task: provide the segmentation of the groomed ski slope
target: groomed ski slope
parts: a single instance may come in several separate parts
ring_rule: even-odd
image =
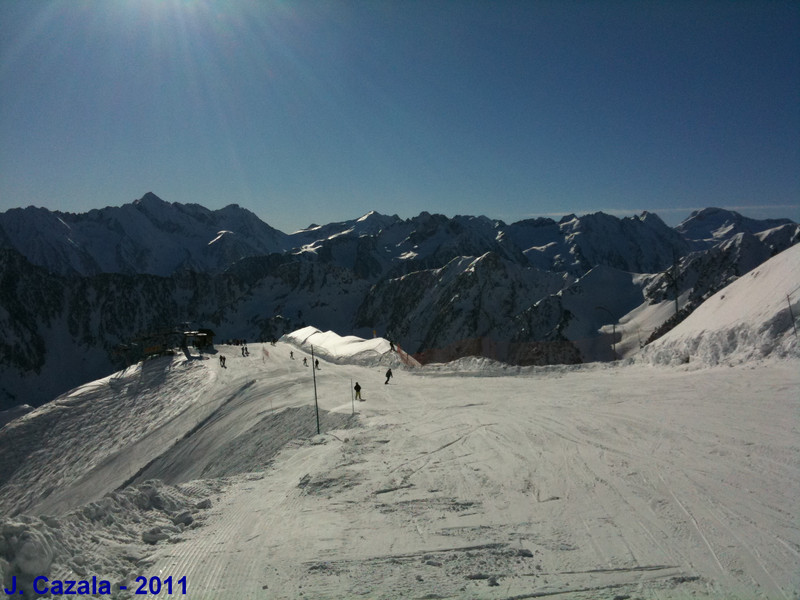
[[[108,469],[122,459],[99,459],[100,439],[91,452],[81,443],[44,442],[26,465],[40,476],[15,482],[33,493],[43,484],[56,488],[29,513],[59,514],[53,500],[77,510],[49,523],[68,532],[53,553],[52,573],[75,571],[74,555],[81,556],[81,571],[131,583],[137,575],[187,577],[190,598],[403,598],[624,597],[795,598],[800,590],[800,531],[797,520],[800,493],[799,376],[798,361],[771,362],[752,367],[693,370],[654,367],[511,369],[485,363],[476,372],[469,361],[417,371],[394,367],[395,378],[384,386],[385,367],[322,363],[317,378],[323,435],[316,436],[311,369],[302,366],[303,352],[285,342],[274,346],[251,345],[249,358],[225,346],[226,370],[215,359],[160,359],[129,376],[160,392],[158,410],[132,409],[124,419],[103,414],[114,403],[123,404],[142,394],[117,382],[99,382],[87,389],[98,411],[71,418],[65,406],[59,423],[65,427],[96,420],[98,433],[123,420],[130,435],[142,436],[125,454],[130,466]],[[157,486],[156,495],[189,497],[173,510],[191,509],[196,521],[187,529],[162,527],[164,541],[147,546],[140,536],[163,522],[158,503],[139,513],[127,506],[93,508],[100,516],[89,522],[81,505],[135,475],[154,455],[159,457],[132,483],[159,477],[178,489]],[[357,424],[351,421],[350,379],[360,381],[367,401],[356,404]],[[109,546],[135,548],[133,561],[110,560]],[[193,502],[210,498],[211,509],[194,510]]]
[[[202,526],[183,535],[180,542],[157,547],[149,574],[188,576],[193,598],[418,598],[451,597],[502,598],[559,595],[578,598],[617,597],[795,598],[800,590],[800,533],[797,522],[800,475],[798,439],[798,364],[789,362],[760,367],[689,372],[639,367],[467,377],[464,373],[420,375],[402,371],[386,386],[380,369],[323,364],[318,383],[324,408],[350,414],[349,379],[359,379],[367,400],[357,406],[361,427],[328,431],[308,441],[289,445],[262,471],[229,479]],[[230,360],[230,370],[247,369],[246,360]]]

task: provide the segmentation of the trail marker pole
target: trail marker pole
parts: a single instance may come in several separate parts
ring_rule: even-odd
[[[797,328],[795,323],[795,319],[792,308],[791,300],[789,295],[787,295],[787,300],[789,307],[789,311],[794,331],[795,336],[797,337],[798,335]]]
[[[673,280],[675,287],[675,301],[676,317],[679,313],[679,283],[678,279],[679,275],[679,263],[676,252],[673,255]]]
[[[312,344],[311,348],[312,358],[312,370],[314,386],[315,406],[316,415],[317,433],[319,436],[320,432],[320,426],[319,413],[316,382],[315,369],[314,364],[315,366],[314,350]]]

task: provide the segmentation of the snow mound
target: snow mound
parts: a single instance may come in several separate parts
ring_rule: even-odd
[[[158,481],[148,481],[137,486],[110,493],[98,501],[89,503],[61,517],[24,515],[0,520],[0,579],[9,589],[14,576],[19,593],[36,597],[33,587],[34,578],[44,576],[53,579],[91,579],[92,574],[108,581],[116,598],[130,597],[119,592],[119,585],[126,585],[130,589],[134,580],[148,564],[149,548],[160,540],[179,541],[184,530],[198,527],[204,520],[203,510],[212,507],[208,495],[221,491],[221,483],[212,480],[192,483],[181,487],[167,486]],[[102,551],[95,551],[100,539]]]
[[[796,330],[800,313],[800,245],[795,245],[769,260],[709,298],[685,320],[661,338],[644,348],[640,354],[639,359],[655,364],[698,363],[702,365],[740,364],[770,356],[781,358],[800,355],[800,347]]]
[[[280,340],[294,345],[305,352],[311,353],[312,345],[315,356],[337,364],[353,364],[366,365],[387,364],[391,366],[402,364],[400,359],[389,354],[391,350],[391,346],[388,340],[378,337],[368,340],[355,336],[342,336],[332,331],[323,332],[311,325],[283,336]]]

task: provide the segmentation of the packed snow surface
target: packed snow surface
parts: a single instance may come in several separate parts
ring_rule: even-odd
[[[158,358],[79,388],[8,423],[0,432],[0,578],[33,596],[34,578],[108,580],[116,598],[134,598],[138,577],[186,580],[188,598],[498,598],[799,598],[800,589],[800,365],[789,322],[769,328],[776,351],[756,361],[742,343],[726,346],[729,367],[698,361],[667,365],[651,362],[560,367],[511,367],[482,358],[409,369],[393,357],[386,339],[360,340],[307,328],[273,345],[221,346],[212,354]],[[772,301],[772,297],[743,300],[766,280],[768,267],[736,288],[729,286],[726,300],[746,311],[750,301]],[[687,320],[674,336],[685,336],[684,351],[711,325]],[[738,319],[720,314],[717,331],[736,329]],[[765,312],[749,325],[758,331],[778,313]],[[321,368],[302,364],[312,343]],[[353,401],[353,382],[362,386],[364,402]],[[796,262],[778,262],[768,269],[792,269]],[[392,366],[395,377],[385,385],[386,366]],[[147,597],[172,598],[166,588]]]

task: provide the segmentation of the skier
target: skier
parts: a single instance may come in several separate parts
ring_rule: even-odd
[[[226,358],[224,355],[220,355],[219,357],[219,361],[220,365],[222,368],[226,368]]]
[[[355,394],[355,398],[359,400],[359,401],[363,401],[363,400],[361,396],[361,387],[358,382],[356,382],[354,388]]]
[[[393,376],[391,368],[389,368],[386,373],[386,379],[385,384],[388,384],[389,382],[389,381]]]
[[[315,361],[315,366],[318,371],[319,369],[319,361],[317,358]]]
[[[303,365],[307,367],[308,366],[307,359],[305,356],[303,359]]]
[[[295,360],[294,359],[293,351],[290,351],[290,356],[291,360]]]

